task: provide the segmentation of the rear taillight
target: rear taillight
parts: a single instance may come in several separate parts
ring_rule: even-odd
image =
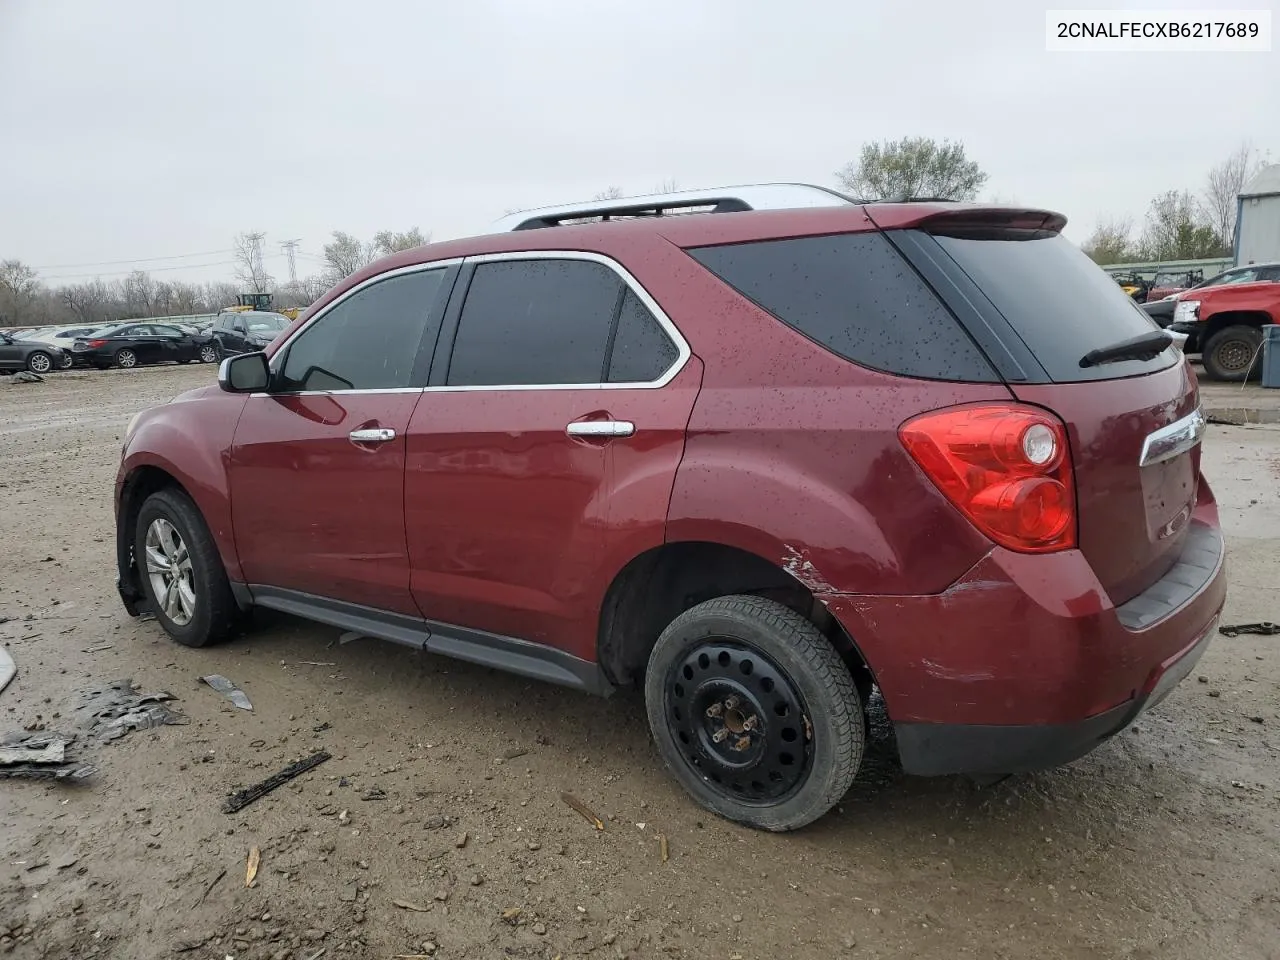
[[[1076,542],[1075,495],[1065,428],[1061,422],[1042,409],[1009,403],[966,406],[932,412],[910,419],[898,431],[907,450],[936,486],[986,535],[998,544],[1020,552],[1042,553],[1072,548]]]
[[[106,345],[107,341],[103,339],[94,339],[87,342],[87,346],[93,348],[98,348]]]

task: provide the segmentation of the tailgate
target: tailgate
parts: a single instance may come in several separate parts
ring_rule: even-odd
[[[1017,398],[1051,409],[1066,423],[1073,457],[1078,500],[1079,546],[1114,604],[1120,605],[1150,586],[1174,565],[1183,549],[1196,496],[1200,467],[1198,391],[1186,362],[1150,375],[1077,384],[1013,385]]]

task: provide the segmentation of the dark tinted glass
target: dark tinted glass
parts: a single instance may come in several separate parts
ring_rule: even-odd
[[[986,295],[1030,349],[1051,379],[1060,382],[1118,378],[1161,370],[1176,362],[1177,353],[1171,349],[1150,360],[1129,360],[1081,369],[1079,361],[1088,352],[1155,331],[1158,327],[1109,276],[1066,239],[1057,235],[1035,239],[967,239],[941,236],[936,239]]]
[[[629,288],[624,297],[612,350],[607,380],[613,383],[649,382],[660,377],[678,357],[678,349],[652,314]]]
[[[996,380],[993,370],[961,327],[921,278],[880,233],[860,233],[700,248],[688,251],[704,266],[783,322],[842,357],[876,369],[907,376],[972,382]]]
[[[436,269],[388,278],[358,292],[328,311],[290,344],[283,370],[281,389],[285,391],[351,389],[389,389],[416,385],[410,382],[428,317],[439,295],[445,269]]]
[[[476,267],[460,317],[447,379],[449,385],[595,384],[601,381],[607,342],[622,286],[619,276],[604,265],[587,261],[540,259],[483,263]]]
[[[153,333],[158,336],[169,337],[178,337],[182,336],[182,331],[174,327],[162,325],[152,325]]]

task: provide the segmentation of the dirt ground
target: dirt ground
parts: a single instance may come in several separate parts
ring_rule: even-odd
[[[111,491],[123,431],[132,412],[214,378],[210,366],[53,375],[43,384],[0,383],[0,640],[17,662],[18,676],[0,695],[0,734],[41,723],[51,730],[76,733],[73,707],[83,691],[127,676],[145,691],[170,691],[189,723],[133,733],[112,743],[77,742],[99,772],[84,784],[0,781],[0,953],[19,958],[291,958],[683,957],[716,960],[824,957],[1259,958],[1280,956],[1280,670],[1274,637],[1218,638],[1193,677],[1135,727],[1070,767],[982,788],[960,778],[904,778],[881,718],[870,763],[838,810],[797,835],[761,835],[698,810],[660,769],[637,697],[592,698],[367,639],[339,645],[337,629],[266,615],[241,639],[203,651],[174,646],[155,623],[130,620],[114,593]],[[1222,503],[1231,554],[1227,623],[1280,618],[1280,427],[1213,427],[1205,446],[1206,470]],[[232,816],[219,811],[225,795],[323,747],[333,759]],[[238,710],[196,678],[212,672],[234,679],[253,701],[253,712]],[[559,799],[567,789],[606,819],[601,833]],[[262,854],[255,886],[245,888],[246,854],[256,845]]]

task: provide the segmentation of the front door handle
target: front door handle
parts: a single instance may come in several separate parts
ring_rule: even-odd
[[[603,421],[576,421],[567,425],[566,433],[571,436],[599,438],[626,437],[634,435],[635,431],[635,423],[627,421],[620,421],[607,420]]]
[[[353,442],[378,444],[393,440],[396,435],[394,429],[384,428],[367,428],[350,431],[349,437]]]

